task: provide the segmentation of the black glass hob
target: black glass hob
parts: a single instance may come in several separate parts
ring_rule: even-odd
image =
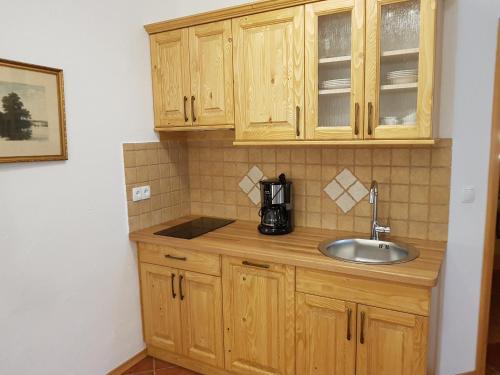
[[[234,220],[217,218],[205,217],[200,217],[200,218],[181,224],[153,233],[157,235],[172,237],[186,239],[191,239],[212,231],[225,226],[234,222]]]

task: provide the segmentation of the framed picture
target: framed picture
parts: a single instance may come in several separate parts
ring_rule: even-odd
[[[0,59],[0,163],[15,162],[61,160],[68,160],[65,121],[63,83],[63,72],[59,69],[40,66]]]

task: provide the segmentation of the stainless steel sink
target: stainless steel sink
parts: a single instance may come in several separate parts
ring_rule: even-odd
[[[419,250],[409,245],[377,240],[355,238],[351,239],[327,240],[321,243],[318,247],[323,254],[329,257],[340,260],[350,262],[368,264],[391,264],[407,262],[413,260],[419,256]]]

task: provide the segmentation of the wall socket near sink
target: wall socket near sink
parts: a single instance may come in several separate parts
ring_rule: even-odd
[[[151,190],[149,185],[147,185],[138,187],[132,189],[132,197],[133,201],[138,201],[142,200],[149,199],[151,195]]]

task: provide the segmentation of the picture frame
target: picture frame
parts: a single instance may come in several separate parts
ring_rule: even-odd
[[[64,160],[68,159],[67,141],[65,117],[63,70],[54,68],[3,59],[0,59],[0,163],[26,162]]]

